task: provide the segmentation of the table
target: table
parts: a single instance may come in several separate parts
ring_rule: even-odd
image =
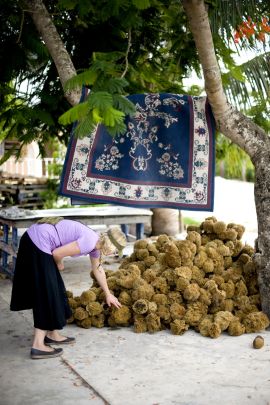
[[[131,224],[136,224],[136,239],[142,239],[144,234],[144,224],[151,224],[152,210],[119,206],[106,206],[104,207],[70,208],[39,210],[29,211],[23,216],[19,215],[15,216],[10,214],[0,213],[0,227],[3,233],[2,240],[0,240],[0,250],[1,256],[0,271],[12,276],[14,271],[16,261],[18,246],[18,228],[27,228],[41,218],[46,217],[55,217],[59,216],[74,220],[78,220],[86,225],[120,225],[123,232],[128,235],[128,226]],[[9,210],[1,210],[5,212]]]

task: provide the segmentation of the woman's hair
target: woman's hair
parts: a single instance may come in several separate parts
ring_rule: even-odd
[[[125,234],[117,227],[112,227],[114,228],[110,228],[107,232],[101,234],[100,237],[100,242],[101,246],[100,248],[101,254],[105,256],[110,254],[114,252],[117,250],[120,257],[122,256],[122,251],[126,245],[126,243],[127,243]]]

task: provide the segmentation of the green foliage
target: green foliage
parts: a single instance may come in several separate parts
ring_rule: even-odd
[[[64,125],[79,121],[75,129],[75,134],[80,137],[88,135],[93,131],[98,124],[104,124],[108,132],[113,136],[124,132],[126,128],[124,121],[125,116],[134,114],[135,110],[135,106],[127,99],[123,96],[124,90],[128,85],[127,79],[120,77],[114,77],[113,75],[118,73],[117,63],[114,64],[113,61],[117,62],[119,56],[122,57],[121,54],[114,53],[109,60],[108,54],[99,53],[94,55],[94,61],[89,70],[78,75],[67,82],[67,88],[70,89],[80,86],[82,87],[88,84],[92,84],[91,90],[88,95],[85,101],[70,109],[59,118],[59,122]],[[91,82],[86,83],[83,81],[87,78],[91,78]]]
[[[17,139],[21,145],[37,140],[42,155],[45,151],[46,142],[52,138],[67,144],[73,123],[78,121],[75,131],[81,134],[90,134],[97,124],[104,123],[112,136],[125,130],[123,116],[134,112],[134,107],[124,96],[128,94],[148,92],[164,92],[200,94],[201,89],[195,86],[185,90],[182,82],[194,69],[199,75],[200,67],[193,38],[188,28],[187,19],[179,0],[89,0],[46,0],[45,4],[77,70],[78,74],[65,85],[67,91],[84,85],[91,90],[84,102],[68,111],[70,106],[64,97],[62,87],[54,64],[44,43],[39,36],[29,13],[23,11],[23,4],[18,0],[1,0],[0,75],[0,124],[6,139]],[[230,41],[237,26],[245,16],[258,17],[269,14],[269,2],[250,0],[208,0],[208,4],[217,55],[220,63],[228,72],[223,75],[223,80],[227,94],[231,102],[249,112],[250,116],[267,127],[266,107],[263,112],[263,100],[269,99],[269,54],[262,63],[259,58],[255,61],[240,67],[235,65],[233,52]],[[255,47],[254,43],[240,45],[249,48]],[[254,110],[254,103],[258,103],[258,110]],[[257,92],[262,98],[253,95]]]
[[[265,100],[269,100],[270,90],[270,63],[269,65],[270,51],[261,55],[255,57],[239,66],[235,67],[226,73],[222,75],[222,78],[225,92],[230,102],[240,109],[246,112],[253,106],[255,102],[259,104],[264,103]]]
[[[254,168],[249,156],[240,148],[229,140],[228,138],[217,132],[216,141],[216,175],[220,175],[226,178],[235,178],[245,180],[254,181]]]

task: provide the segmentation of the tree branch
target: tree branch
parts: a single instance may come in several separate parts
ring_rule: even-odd
[[[67,51],[63,42],[60,37],[52,20],[51,17],[42,1],[43,0],[25,0],[24,3],[27,7],[27,11],[30,13],[34,23],[44,42],[55,64],[63,89],[67,81],[76,74],[76,70]],[[65,96],[71,105],[74,105],[78,103],[80,99],[81,89],[77,89],[65,92]]]

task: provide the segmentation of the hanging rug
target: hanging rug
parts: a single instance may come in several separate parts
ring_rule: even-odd
[[[207,98],[165,93],[131,95],[126,97],[136,105],[136,115],[126,117],[126,132],[114,138],[110,136],[103,125],[98,125],[94,132],[81,139],[71,135],[61,179],[60,194],[71,198],[73,204],[106,203],[145,208],[170,208],[213,211],[214,183],[214,162],[215,158],[214,149],[214,120]]]

